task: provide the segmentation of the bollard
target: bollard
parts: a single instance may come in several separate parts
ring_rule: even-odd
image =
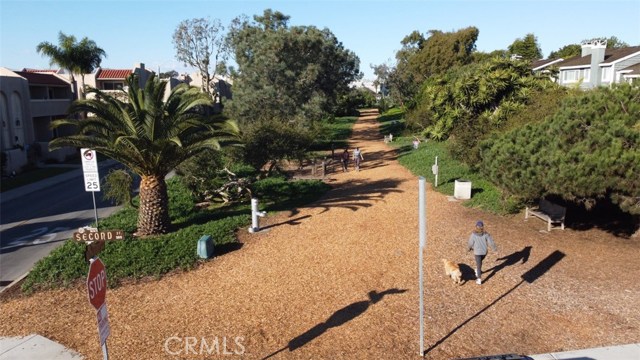
[[[258,199],[254,198],[251,199],[252,220],[252,224],[249,230],[250,233],[254,233],[260,231],[259,222],[259,217],[264,217],[266,214],[266,212],[258,210]]]

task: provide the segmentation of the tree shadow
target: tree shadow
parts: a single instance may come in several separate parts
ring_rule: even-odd
[[[270,224],[265,226],[259,227],[263,230],[279,226],[286,224],[291,226],[298,225],[301,223],[300,221],[311,217],[311,215],[305,215],[294,219],[292,219],[278,223]]]
[[[529,259],[532,247],[530,246],[525,246],[522,250],[518,251],[506,256],[496,259],[498,260],[502,260],[502,263],[484,271],[486,273],[490,273],[484,280],[485,283],[499,271],[508,266],[514,265],[521,261],[521,264],[525,264]]]
[[[355,302],[340,309],[335,312],[325,321],[316,325],[302,334],[290,340],[288,344],[282,348],[263,358],[263,360],[267,359],[285,350],[293,351],[305,345],[325,333],[329,329],[340,326],[350,321],[364,313],[370,306],[380,301],[386,295],[405,293],[407,289],[402,289],[392,288],[379,293],[376,291],[370,291],[368,294],[369,300]]]
[[[456,327],[426,350],[424,351],[423,356],[425,356],[444,342],[451,336],[467,324],[506,297],[525,282],[532,284],[534,282],[552,268],[556,264],[564,258],[565,254],[557,250],[556,250],[536,265],[521,276],[522,280],[513,287],[497,298],[489,304]]]
[[[368,181],[355,179],[329,191],[320,199],[314,202],[301,207],[302,208],[323,208],[322,214],[332,208],[346,208],[355,211],[361,208],[366,208],[372,206],[374,202],[383,201],[386,195],[392,193],[398,193],[403,191],[396,189],[403,182],[399,180],[386,179],[375,181]]]
[[[618,205],[612,203],[610,199],[604,199],[600,200],[590,209],[586,209],[584,205],[567,202],[553,197],[553,201],[567,208],[566,214],[565,225],[573,230],[582,231],[587,231],[595,228],[600,229],[617,237],[624,238],[630,238],[640,227],[640,215],[635,215],[622,211]]]

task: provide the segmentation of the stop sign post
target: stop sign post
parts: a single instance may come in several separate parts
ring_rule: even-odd
[[[98,329],[100,337],[100,342],[102,346],[103,356],[104,360],[108,360],[108,353],[106,339],[110,333],[107,311],[105,301],[107,285],[106,270],[103,262],[96,256],[90,263],[87,279],[87,286],[89,302],[97,310]]]

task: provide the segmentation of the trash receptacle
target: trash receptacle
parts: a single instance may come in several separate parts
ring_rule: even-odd
[[[470,199],[471,197],[471,192],[472,182],[468,180],[461,179],[459,180],[455,180],[454,189],[454,198],[459,199]]]

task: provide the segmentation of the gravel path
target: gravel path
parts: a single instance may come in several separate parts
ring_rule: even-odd
[[[108,350],[112,359],[234,358],[257,359],[419,359],[417,177],[396,163],[393,150],[381,141],[374,113],[364,113],[355,126],[351,145],[361,147],[365,159],[361,172],[333,173],[327,180],[334,188],[314,204],[262,218],[262,233],[237,232],[243,247],[208,262],[191,272],[174,274],[157,281],[144,281],[108,291],[107,298],[111,327]],[[640,240],[620,239],[600,230],[544,232],[545,224],[536,218],[524,221],[523,216],[501,217],[466,208],[443,195],[428,190],[428,236],[425,259],[425,345],[428,359],[444,359],[506,353],[530,354],[640,342],[640,285]],[[0,337],[39,333],[76,350],[90,359],[102,359],[93,308],[88,303],[85,287],[80,283],[76,288],[42,292],[32,296],[9,299],[0,303]],[[477,219],[482,219],[499,246],[499,255],[490,254],[485,262],[486,282],[480,286],[469,280],[458,286],[445,277],[441,257],[461,263],[465,279],[471,280],[473,257],[463,247]]]

